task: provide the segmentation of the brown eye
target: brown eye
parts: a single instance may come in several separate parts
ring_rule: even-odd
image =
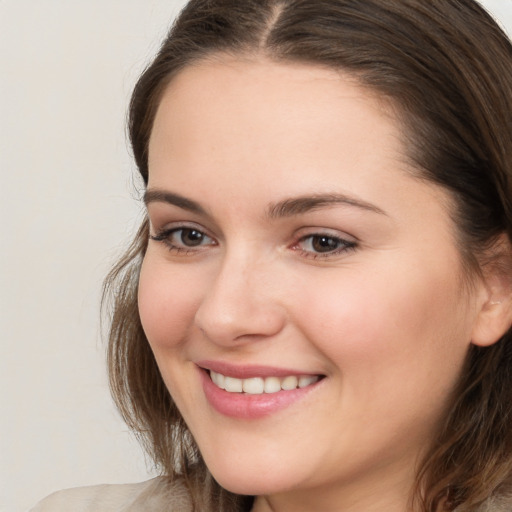
[[[179,236],[179,238],[182,244],[188,247],[194,247],[198,246],[202,244],[205,238],[204,233],[194,229],[181,229],[175,232],[175,236]]]
[[[311,245],[312,249],[316,252],[330,252],[335,250],[339,248],[341,241],[335,238],[326,236],[315,236],[311,238]]]
[[[335,255],[356,247],[356,242],[350,241],[337,237],[326,234],[314,234],[303,237],[300,241],[298,245],[303,252],[312,256],[319,255],[323,255],[328,256],[332,254]]]
[[[216,245],[216,242],[202,231],[191,227],[179,227],[164,230],[156,234],[150,236],[151,239],[163,243],[173,252],[192,251],[196,249],[200,249],[204,247]]]

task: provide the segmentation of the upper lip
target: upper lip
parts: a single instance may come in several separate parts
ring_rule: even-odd
[[[316,375],[321,375],[318,373],[294,369],[260,365],[234,365],[234,364],[221,361],[204,360],[196,362],[197,366],[205,370],[210,370],[223,375],[241,379],[244,379],[258,377],[264,378],[269,377],[276,377]]]

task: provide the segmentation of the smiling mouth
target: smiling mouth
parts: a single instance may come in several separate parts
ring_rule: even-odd
[[[282,377],[277,377],[273,376],[267,377],[254,377],[243,379],[228,376],[209,370],[209,374],[212,381],[217,387],[230,393],[249,394],[256,395],[276,393],[280,391],[288,391],[300,388],[305,388],[318,382],[324,376],[316,375],[305,375],[297,376],[293,375]]]

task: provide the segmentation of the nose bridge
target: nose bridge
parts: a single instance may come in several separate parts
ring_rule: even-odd
[[[269,286],[273,280],[272,264],[247,247],[238,247],[227,251],[218,266],[217,271],[212,278],[211,283],[196,311],[196,324],[211,341],[220,344],[228,344],[261,337],[266,337],[277,333],[282,329],[284,318],[283,309],[272,293],[274,286]]]

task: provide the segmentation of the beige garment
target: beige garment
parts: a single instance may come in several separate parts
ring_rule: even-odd
[[[187,512],[192,511],[189,495],[184,485],[179,482],[169,484],[165,478],[158,477],[148,481],[134,484],[102,485],[75,488],[59,491],[47,497],[28,512]]]
[[[500,495],[496,497],[492,497],[488,499],[482,504],[478,507],[473,509],[468,510],[468,512],[512,512],[512,495],[509,494],[505,495]],[[461,509],[461,512],[465,512],[465,509]]]
[[[59,491],[47,497],[28,512],[193,512],[188,492],[181,481],[169,484],[167,479],[163,477],[158,477],[148,481],[134,484],[102,485],[76,488]],[[512,512],[512,496],[502,496],[494,498],[490,498],[482,505],[469,508],[461,507],[455,512]],[[213,512],[211,506],[206,506],[207,509]]]

